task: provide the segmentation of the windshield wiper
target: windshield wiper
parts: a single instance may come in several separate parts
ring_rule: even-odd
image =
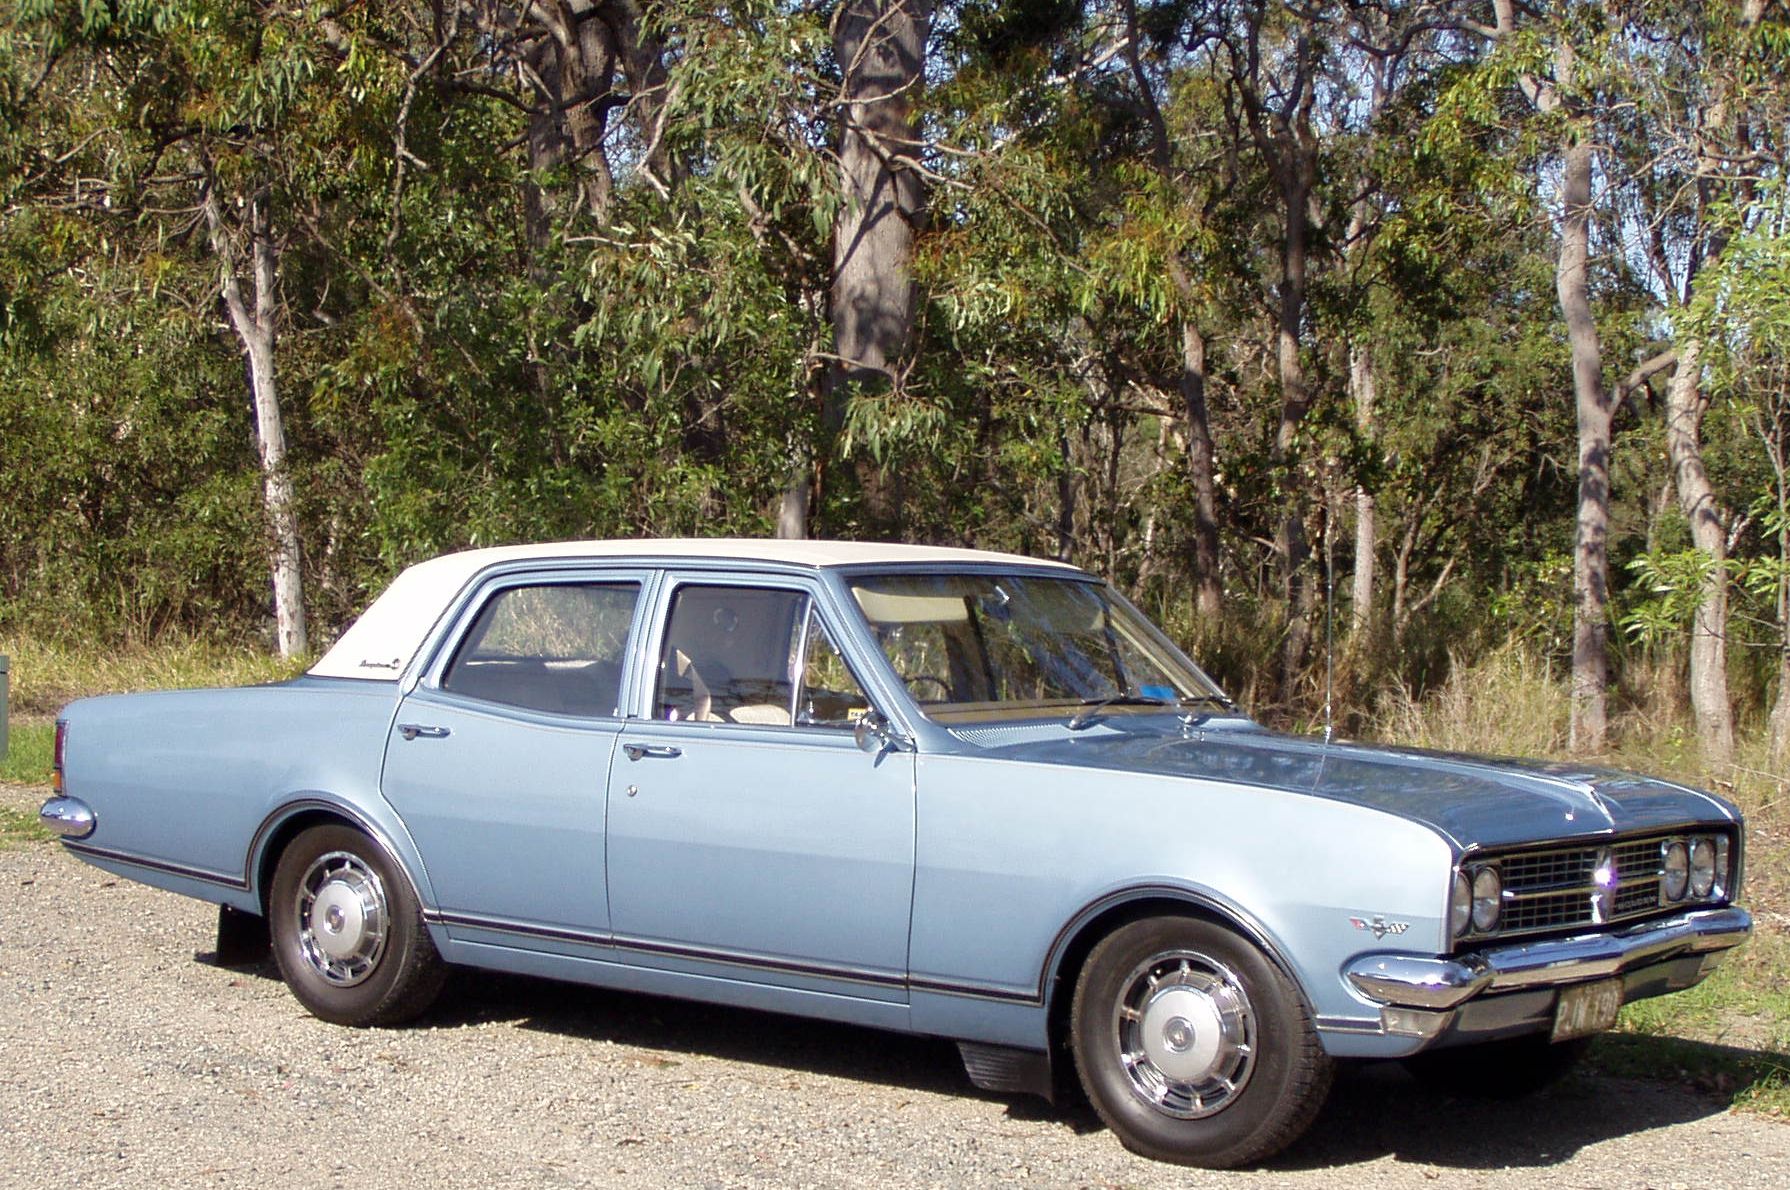
[[[1143,705],[1169,707],[1177,705],[1177,700],[1120,693],[1097,699],[1082,699],[1083,708],[1066,723],[1067,730],[1079,731],[1092,724],[1106,708],[1119,705]]]
[[[1238,705],[1234,701],[1221,694],[1199,694],[1184,697],[1178,700],[1178,704],[1184,707],[1194,707],[1208,705],[1216,706],[1228,711],[1237,711]]]

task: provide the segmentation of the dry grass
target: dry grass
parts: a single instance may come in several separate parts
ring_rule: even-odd
[[[14,715],[28,721],[51,716],[70,700],[92,694],[187,687],[244,685],[281,680],[302,672],[308,661],[287,661],[240,643],[170,636],[149,644],[112,649],[46,643],[18,637],[0,637],[0,654],[10,657],[11,704]]]
[[[1545,662],[1519,646],[1497,650],[1472,667],[1456,662],[1449,680],[1420,701],[1403,690],[1395,691],[1369,725],[1368,735],[1405,745],[1490,755],[1549,756],[1563,753],[1567,740],[1569,701],[1565,687],[1552,677]]]
[[[1756,917],[1756,935],[1703,984],[1690,991],[1625,1007],[1619,1031],[1599,1041],[1598,1063],[1619,1072],[1689,1082],[1745,1108],[1773,1115],[1790,1115],[1790,775],[1772,768],[1761,729],[1743,731],[1734,760],[1720,765],[1710,762],[1682,706],[1682,690],[1646,680],[1636,682],[1612,726],[1612,747],[1596,761],[1717,791],[1737,803],[1748,821],[1748,859],[1743,898]],[[1507,647],[1470,666],[1457,665],[1448,681],[1420,701],[1402,693],[1388,700],[1370,723],[1369,735],[1398,743],[1493,755],[1565,757],[1570,703],[1567,684],[1522,647]]]

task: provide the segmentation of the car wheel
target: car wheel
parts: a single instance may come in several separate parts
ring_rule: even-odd
[[[422,921],[419,906],[407,880],[391,859],[365,834],[345,826],[329,825],[305,830],[282,853],[272,883],[269,915],[274,953],[283,977],[296,998],[315,1016],[333,1023],[354,1026],[395,1024],[420,1014],[435,1000],[447,971]]]
[[[1544,1033],[1491,1042],[1422,1052],[1404,1060],[1405,1067],[1423,1086],[1437,1092],[1467,1098],[1492,1099],[1516,1099],[1540,1092],[1562,1080],[1587,1056],[1593,1040],[1587,1037],[1553,1044]]]
[[[1127,1148],[1153,1159],[1223,1169],[1258,1162],[1285,1148],[1306,1130],[1324,1100],[1333,1072],[1297,990],[1260,949],[1221,926],[1191,917],[1143,919],[1115,930],[1093,949],[1077,983],[1071,1011],[1071,1043],[1082,1084],[1096,1111]]]

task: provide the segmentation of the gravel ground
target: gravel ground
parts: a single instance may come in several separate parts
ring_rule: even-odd
[[[1790,1128],[1670,1086],[1585,1076],[1524,1104],[1480,1104],[1426,1095],[1392,1066],[1348,1072],[1309,1136],[1265,1170],[1223,1175],[1159,1165],[1127,1154],[1085,1108],[987,1096],[969,1087],[951,1045],[870,1031],[466,972],[419,1026],[356,1032],[306,1016],[268,967],[224,969],[197,959],[211,948],[212,907],[109,877],[48,844],[0,845],[0,1186],[412,1186],[914,1186],[961,1185],[1280,1187],[1532,1186],[1545,1179],[1555,1187],[1790,1187]],[[0,805],[35,807],[39,791],[0,786]]]

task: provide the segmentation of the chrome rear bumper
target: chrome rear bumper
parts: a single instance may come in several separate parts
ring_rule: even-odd
[[[40,821],[47,829],[64,838],[77,839],[83,838],[92,833],[96,825],[96,816],[90,807],[80,799],[66,796],[57,796],[49,799],[40,807],[39,815]]]

